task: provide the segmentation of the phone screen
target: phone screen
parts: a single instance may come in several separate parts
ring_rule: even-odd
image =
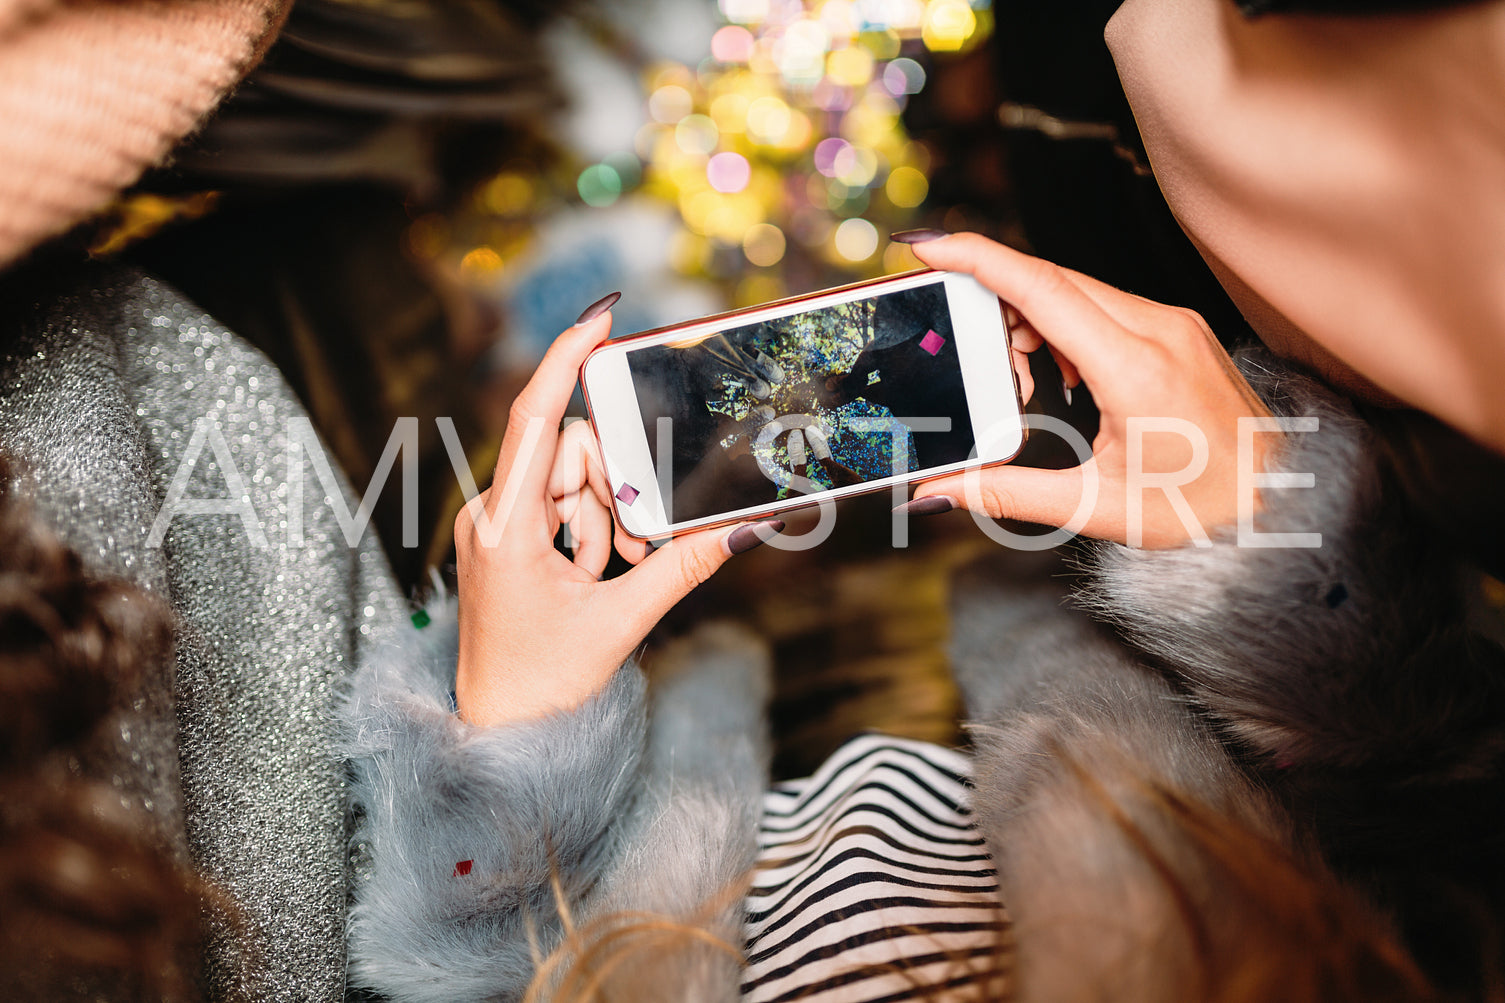
[[[628,366],[654,465],[660,472],[668,458],[673,497],[665,499],[673,522],[686,521],[967,460],[975,444],[945,284],[937,282],[721,331],[683,346],[660,344],[627,353]]]

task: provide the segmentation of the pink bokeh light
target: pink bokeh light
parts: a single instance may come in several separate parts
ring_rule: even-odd
[[[850,145],[847,141],[838,137],[830,137],[818,143],[813,152],[814,163],[818,171],[824,176],[833,177],[837,172],[836,162],[839,155],[848,149]]]
[[[736,152],[722,152],[711,157],[707,164],[706,172],[708,182],[716,191],[728,194],[739,192],[746,188],[750,179],[750,165],[746,158]]]

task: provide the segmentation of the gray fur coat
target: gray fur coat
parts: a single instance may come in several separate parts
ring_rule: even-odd
[[[1320,885],[1339,877],[1395,919],[1425,965],[1449,960],[1437,952],[1475,906],[1500,902],[1501,711],[1505,704],[1498,650],[1467,632],[1454,569],[1395,506],[1363,423],[1310,379],[1249,359],[1244,366],[1276,414],[1319,416],[1320,431],[1289,436],[1279,465],[1317,476],[1315,489],[1266,492],[1259,530],[1323,533],[1320,549],[1240,549],[1227,533],[1210,548],[1144,552],[1108,545],[1089,550],[1077,598],[1091,618],[986,567],[970,569],[955,586],[953,666],[966,698],[977,764],[974,812],[996,862],[1016,945],[1015,995],[1039,1000],[1187,998],[1211,958],[1236,957],[1249,930],[1268,919],[1257,896],[1241,895],[1194,821],[1206,814],[1277,848]],[[739,944],[739,881],[751,864],[767,755],[762,715],[768,660],[754,639],[720,628],[679,647],[667,678],[650,685],[631,663],[579,711],[522,726],[482,730],[462,724],[449,709],[455,645],[452,609],[438,605],[432,621],[358,674],[347,710],[360,865],[350,926],[350,980],[401,1001],[516,1000],[568,928],[582,929],[623,910],[645,910],[702,927]],[[618,972],[621,988],[658,1001],[736,999],[739,968],[729,956],[701,945]]]

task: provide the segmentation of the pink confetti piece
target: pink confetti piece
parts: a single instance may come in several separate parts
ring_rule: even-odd
[[[638,490],[629,484],[624,483],[618,491],[615,496],[619,500],[625,504],[631,505],[641,493]]]
[[[945,338],[941,336],[932,329],[928,331],[924,337],[920,340],[920,347],[933,356],[937,355],[946,342]]]
[[[452,877],[466,876],[470,874],[473,866],[473,860],[467,859],[456,863]]]

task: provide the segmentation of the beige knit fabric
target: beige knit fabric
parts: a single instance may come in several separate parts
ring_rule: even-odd
[[[0,0],[0,267],[12,261],[40,241],[67,229],[103,206],[147,168],[162,162],[176,142],[191,131],[262,54],[285,14],[287,0]]]

